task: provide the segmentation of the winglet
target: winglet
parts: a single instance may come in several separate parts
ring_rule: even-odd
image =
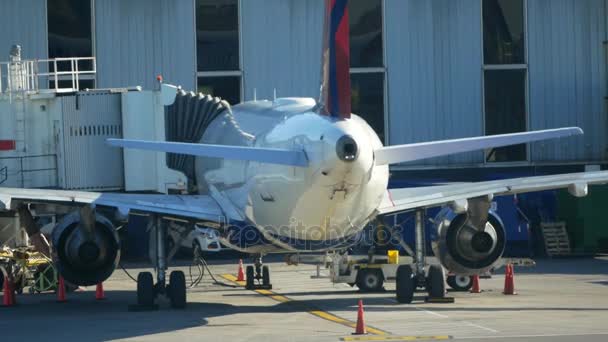
[[[499,135],[447,140],[391,146],[385,147],[375,150],[376,164],[381,165],[401,163],[460,153],[519,144],[537,141],[571,136],[580,135],[584,133],[582,129],[577,127],[564,128],[527,132]]]

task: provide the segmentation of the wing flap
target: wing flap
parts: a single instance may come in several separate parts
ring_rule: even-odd
[[[583,134],[582,128],[574,127],[518,133],[448,140],[401,145],[389,146],[375,150],[376,164],[381,165],[401,163],[460,153],[532,142],[537,141],[571,136]]]
[[[107,143],[112,146],[125,148],[190,155],[195,156],[242,160],[299,167],[305,167],[309,164],[306,155],[303,151],[296,151],[283,149],[217,145],[173,142],[164,142],[137,140],[116,139],[107,139]]]

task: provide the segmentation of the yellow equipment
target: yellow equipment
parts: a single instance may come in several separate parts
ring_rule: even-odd
[[[57,284],[57,273],[51,260],[43,254],[35,251],[30,247],[11,248],[5,247],[0,249],[0,267],[4,275],[9,275],[13,280],[17,293],[22,293],[24,288],[29,286],[30,293],[38,293],[48,291],[55,291]]]

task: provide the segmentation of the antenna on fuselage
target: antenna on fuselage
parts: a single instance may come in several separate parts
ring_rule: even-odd
[[[256,102],[257,102],[257,90],[255,87],[253,90],[253,101]]]
[[[277,97],[277,90],[278,89],[274,88],[273,93],[273,101],[276,101]]]

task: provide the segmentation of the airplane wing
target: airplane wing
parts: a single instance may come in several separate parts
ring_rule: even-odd
[[[195,156],[212,157],[227,159],[243,160],[274,164],[302,167],[308,166],[308,160],[304,151],[285,150],[285,149],[219,145],[192,143],[153,141],[118,139],[107,139],[108,145],[124,148],[183,154]]]
[[[71,205],[78,204],[93,204],[97,206],[114,208],[124,215],[134,211],[154,213],[219,222],[224,216],[222,209],[212,197],[208,196],[135,194],[101,193],[90,192],[36,189],[0,188],[0,211],[16,209],[20,203],[51,203]]]
[[[576,127],[563,128],[526,132],[467,138],[456,139],[399,145],[387,146],[378,149],[374,151],[376,158],[376,164],[381,165],[401,163],[449,155],[459,153],[507,146],[543,140],[566,137],[583,134],[583,129]]]
[[[591,172],[529,177],[471,183],[464,183],[414,188],[392,189],[388,190],[378,210],[382,214],[398,213],[420,208],[436,207],[456,201],[491,195],[500,195],[515,194],[555,189],[567,188],[575,196],[579,197],[586,196],[588,185],[608,184],[608,170],[598,172]]]

